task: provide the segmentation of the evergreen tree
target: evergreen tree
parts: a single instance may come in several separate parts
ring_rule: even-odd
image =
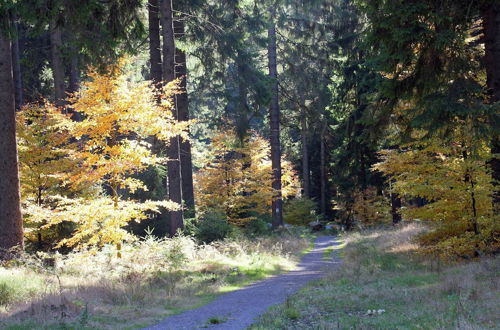
[[[8,9],[5,4],[0,3],[0,173],[2,173],[0,177],[0,224],[1,228],[0,235],[0,258],[9,258],[7,250],[17,246],[23,248],[23,230],[20,206],[20,199],[17,145],[16,145],[14,85],[12,62],[12,55],[10,35],[11,24]]]

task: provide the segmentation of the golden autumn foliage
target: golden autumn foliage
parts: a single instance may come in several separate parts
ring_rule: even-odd
[[[390,212],[390,204],[386,196],[378,194],[377,189],[371,186],[363,190],[356,190],[354,193],[354,201],[352,207],[352,211],[355,222],[367,225],[389,224],[392,220]]]
[[[437,139],[408,145],[401,150],[386,150],[381,153],[383,161],[375,165],[374,169],[382,172],[394,182],[392,188],[399,195],[408,199],[419,198],[426,200],[425,206],[404,208],[400,211],[405,219],[417,219],[431,221],[433,230],[421,236],[420,240],[426,252],[435,253],[447,258],[460,257],[473,257],[483,253],[491,253],[500,249],[500,222],[498,216],[493,214],[491,197],[493,189],[488,163],[490,152],[485,143],[471,141],[466,139],[466,134],[457,134],[459,142],[445,143]]]
[[[54,106],[48,103],[42,104],[30,104],[23,107],[17,114],[17,132],[20,173],[21,193],[23,200],[23,211],[25,222],[25,235],[27,240],[41,245],[47,237],[49,241],[58,240],[58,232],[49,230],[43,230],[43,227],[49,223],[54,215],[54,211],[61,196],[70,195],[82,191],[83,187],[77,187],[71,188],[67,179],[69,174],[73,171],[77,164],[73,156],[76,151],[76,145],[70,142],[70,135],[62,123],[67,120],[67,116]]]
[[[254,219],[257,214],[269,214],[274,193],[271,186],[272,178],[272,166],[270,158],[270,147],[268,141],[255,133],[253,133],[242,141],[231,131],[217,133],[209,146],[209,151],[205,164],[195,176],[195,184],[197,205],[200,211],[219,210],[226,215],[231,223],[237,225],[242,225]],[[282,194],[285,199],[298,194],[299,188],[299,182],[291,163],[282,159]]]
[[[52,105],[26,107],[19,118],[19,127],[21,174],[23,185],[23,199],[34,210],[29,219],[42,219],[41,228],[47,229],[62,223],[72,223],[75,229],[71,237],[61,240],[57,246],[66,245],[72,247],[101,246],[107,243],[113,243],[119,247],[121,242],[133,237],[123,228],[131,221],[140,221],[152,212],[159,212],[160,208],[175,209],[180,206],[169,201],[139,201],[123,198],[124,194],[132,193],[138,189],[147,190],[146,184],[134,176],[152,166],[161,164],[166,160],[153,154],[150,141],[152,137],[166,142],[174,135],[186,136],[187,122],[179,123],[171,117],[171,96],[177,92],[177,81],[171,82],[164,87],[158,104],[158,92],[150,82],[132,82],[122,70],[125,62],[121,61],[116,65],[110,66],[104,75],[91,69],[88,81],[82,84],[82,89],[70,97],[68,107],[81,114],[82,120],[77,122],[62,114]],[[42,210],[37,202],[36,193],[40,191],[47,195],[42,201],[53,200]],[[83,195],[82,186],[88,191]]]

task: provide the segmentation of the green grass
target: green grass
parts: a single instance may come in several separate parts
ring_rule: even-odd
[[[241,239],[215,243],[211,245],[196,245],[191,239],[181,237],[170,240],[160,241],[151,240],[135,246],[124,246],[123,259],[109,258],[115,255],[112,246],[110,252],[105,249],[94,256],[77,254],[66,257],[55,271],[59,274],[62,285],[60,290],[57,278],[52,271],[21,264],[8,268],[0,268],[0,294],[5,302],[0,305],[0,329],[98,329],[107,328],[138,329],[155,323],[166,317],[207,304],[222,293],[238,289],[259,280],[293,269],[305,250],[310,249],[312,236],[292,233],[284,233],[279,235],[255,238],[251,240]],[[178,251],[181,246],[183,263],[175,269],[168,258],[172,251]]]
[[[490,258],[468,263],[442,266],[443,264],[433,259],[416,254],[413,246],[408,240],[421,229],[417,227],[407,227],[396,230],[384,230],[345,237],[347,244],[343,251],[343,265],[337,270],[324,279],[313,283],[291,297],[285,304],[274,307],[259,320],[251,329],[487,329],[498,328],[499,321],[498,308],[500,301],[498,292],[500,281],[500,263],[498,258]],[[384,310],[380,313],[368,313],[369,310]]]

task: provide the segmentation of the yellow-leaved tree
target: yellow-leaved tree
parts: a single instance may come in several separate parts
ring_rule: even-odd
[[[454,139],[447,142],[437,138],[406,145],[399,150],[386,150],[381,153],[383,161],[375,165],[374,169],[382,172],[393,181],[392,189],[401,196],[408,199],[419,198],[426,200],[425,206],[403,208],[401,212],[404,218],[430,221],[431,231],[422,235],[420,240],[426,252],[434,253],[446,258],[463,257],[473,257],[479,254],[497,251],[500,247],[500,222],[497,215],[493,214],[491,197],[493,189],[492,180],[487,162],[490,156],[486,141],[474,140],[464,124],[463,128],[454,132]]]
[[[58,246],[99,246],[109,243],[115,244],[120,251],[122,241],[134,238],[124,227],[132,220],[139,221],[147,217],[148,212],[159,212],[161,207],[168,209],[175,209],[181,206],[169,201],[147,201],[143,202],[122,197],[127,193],[133,193],[138,189],[147,190],[146,185],[134,175],[166,160],[153,154],[151,144],[147,141],[152,137],[167,142],[172,136],[180,135],[186,138],[187,122],[179,123],[171,117],[172,95],[177,92],[177,82],[170,82],[161,91],[161,103],[156,102],[159,91],[154,88],[151,82],[133,82],[123,70],[125,62],[121,60],[118,64],[109,66],[104,74],[90,69],[88,82],[83,83],[79,91],[69,98],[69,107],[80,113],[84,119],[76,122],[64,117],[61,124],[78,146],[78,151],[72,154],[73,160],[78,164],[67,177],[68,183],[73,187],[91,184],[101,189],[98,194],[76,198],[67,198],[59,204],[57,215],[53,217],[47,226],[52,226],[65,221],[70,221],[76,224],[76,229],[70,238],[62,240]]]
[[[77,145],[70,141],[71,136],[63,123],[69,118],[57,108],[48,102],[24,105],[17,114],[17,134],[20,174],[21,191],[25,232],[25,237],[28,242],[36,243],[39,248],[43,248],[48,244],[61,238],[60,230],[56,228],[46,229],[45,226],[53,220],[61,200],[76,194],[83,194],[86,189],[82,186],[70,185],[67,178],[77,165],[77,161],[73,157],[77,151]]]
[[[197,173],[195,177],[196,198],[199,211],[217,210],[226,215],[230,223],[241,226],[254,219],[260,214],[269,214],[273,196],[273,190],[271,186],[272,178],[272,169],[270,157],[270,147],[269,142],[257,134],[253,132],[241,140],[234,131],[229,130],[217,133],[212,140],[203,166]],[[296,196],[300,190],[299,180],[290,162],[282,159],[282,194],[285,199],[292,196]]]

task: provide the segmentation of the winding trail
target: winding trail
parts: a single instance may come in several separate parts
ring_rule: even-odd
[[[253,323],[257,317],[264,313],[270,306],[285,302],[286,298],[312,280],[320,278],[341,262],[335,252],[328,260],[323,258],[325,249],[337,245],[333,236],[321,236],[316,239],[313,251],[305,255],[296,270],[258,282],[238,290],[221,295],[207,305],[166,318],[158,324],[144,329],[152,330],[167,329],[199,329],[204,328],[222,330],[245,329]],[[218,324],[209,324],[209,318],[215,318],[224,322]]]

